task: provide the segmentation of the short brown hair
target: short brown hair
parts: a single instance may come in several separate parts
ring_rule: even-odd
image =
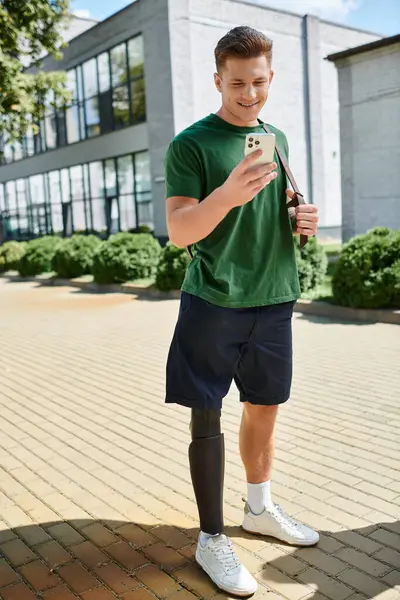
[[[224,37],[220,39],[215,49],[215,60],[218,73],[229,57],[244,58],[253,58],[265,55],[270,63],[272,59],[273,42],[261,32],[247,26],[241,26],[233,28]]]

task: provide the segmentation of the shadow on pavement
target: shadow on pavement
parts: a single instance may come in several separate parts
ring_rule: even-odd
[[[86,600],[111,600],[118,597],[127,600],[154,600],[154,596],[161,599],[189,600],[194,596],[209,599],[220,592],[194,562],[198,529],[179,529],[173,526],[147,523],[107,520],[78,520],[57,521],[8,529],[0,526],[0,599],[5,600],[71,600],[79,598]],[[400,585],[399,572],[395,570],[400,541],[400,523],[377,523],[369,527],[332,533],[322,533],[320,548],[295,549],[260,536],[249,535],[239,527],[227,527],[225,532],[235,543],[241,558],[262,585],[254,597],[268,595],[268,591],[278,591],[288,598],[325,598],[345,600],[360,591],[367,600],[378,598],[381,593]],[[258,540],[263,548],[274,547],[278,556],[271,560],[265,561],[249,552],[249,540]]]
[[[371,321],[358,321],[353,319],[351,320],[339,319],[334,317],[330,317],[320,316],[303,313],[296,312],[297,318],[301,320],[307,321],[311,323],[329,325],[341,325],[364,326],[369,326],[374,325],[381,322],[377,320]]]

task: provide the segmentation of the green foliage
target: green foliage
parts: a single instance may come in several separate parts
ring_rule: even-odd
[[[52,269],[56,272],[59,277],[66,278],[73,278],[82,276],[82,275],[91,273],[94,254],[101,244],[100,240],[95,235],[73,235],[72,237],[65,239],[56,252],[52,260]]]
[[[119,233],[111,236],[107,241],[103,242],[94,256],[92,272],[97,283],[104,284],[119,283],[137,279],[148,278],[154,276],[155,274],[161,250],[160,244],[151,234],[145,233],[134,234],[130,233]]]
[[[52,260],[59,246],[63,243],[62,239],[56,236],[44,236],[44,237],[33,240],[26,244],[25,253],[19,263],[18,270],[21,276],[25,277],[30,276],[35,276],[47,272],[51,272],[52,268]]]
[[[5,272],[11,270],[17,270],[19,265],[20,260],[25,252],[25,248],[26,244],[22,242],[10,241],[0,246],[0,272]]]
[[[190,259],[186,249],[178,248],[170,242],[168,242],[162,251],[156,274],[156,287],[161,291],[177,290],[181,288]]]
[[[129,229],[129,232],[132,233],[152,233],[153,230],[152,229],[150,226],[141,224],[143,225],[139,225],[138,227]]]
[[[60,59],[63,42],[60,32],[61,28],[68,20],[68,12],[69,0],[3,0],[0,4],[0,133],[9,141],[20,140],[31,124],[35,128],[35,123],[43,118],[45,106],[43,101],[50,90],[54,91],[55,96],[52,102],[53,106],[63,106],[69,96],[65,88],[65,74],[58,72],[45,72],[40,69],[40,57],[47,54],[56,59]],[[24,69],[27,63],[37,68],[37,73],[25,73]]]
[[[322,245],[318,243],[315,237],[310,237],[305,247],[300,251],[299,237],[296,237],[295,245],[301,292],[303,293],[308,292],[314,289],[323,282],[327,271],[328,262],[326,254]]]
[[[382,227],[378,227],[363,234],[355,237],[345,245],[336,264],[332,282],[333,295],[335,302],[344,306],[372,309],[385,308],[400,308],[400,232]]]

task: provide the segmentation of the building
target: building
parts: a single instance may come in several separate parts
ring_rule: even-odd
[[[330,55],[327,59],[337,66],[339,77],[340,118],[341,144],[343,237],[345,241],[376,226],[384,226],[400,229],[400,34],[348,50]]]
[[[289,139],[292,169],[305,196],[320,206],[322,230],[326,236],[340,237],[341,208],[339,133],[339,111],[336,68],[324,59],[328,54],[380,39],[377,35],[330,23],[311,16],[301,16],[238,0],[137,0],[129,6],[74,38],[58,63],[49,58],[44,59],[44,69],[66,69],[74,102],[62,112],[49,109],[38,134],[27,136],[23,144],[5,148],[4,164],[0,168],[0,209],[6,236],[20,239],[53,232],[92,231],[109,233],[119,230],[131,230],[142,224],[151,226],[159,239],[166,236],[163,159],[170,140],[186,126],[219,108],[219,96],[213,85],[213,51],[218,39],[234,26],[244,24],[260,29],[275,41],[274,66],[276,74],[268,103],[261,117],[285,131]]]

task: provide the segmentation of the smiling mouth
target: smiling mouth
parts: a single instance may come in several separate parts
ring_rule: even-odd
[[[239,102],[239,105],[245,108],[251,108],[257,105],[259,103],[258,101],[250,104],[248,104]]]

